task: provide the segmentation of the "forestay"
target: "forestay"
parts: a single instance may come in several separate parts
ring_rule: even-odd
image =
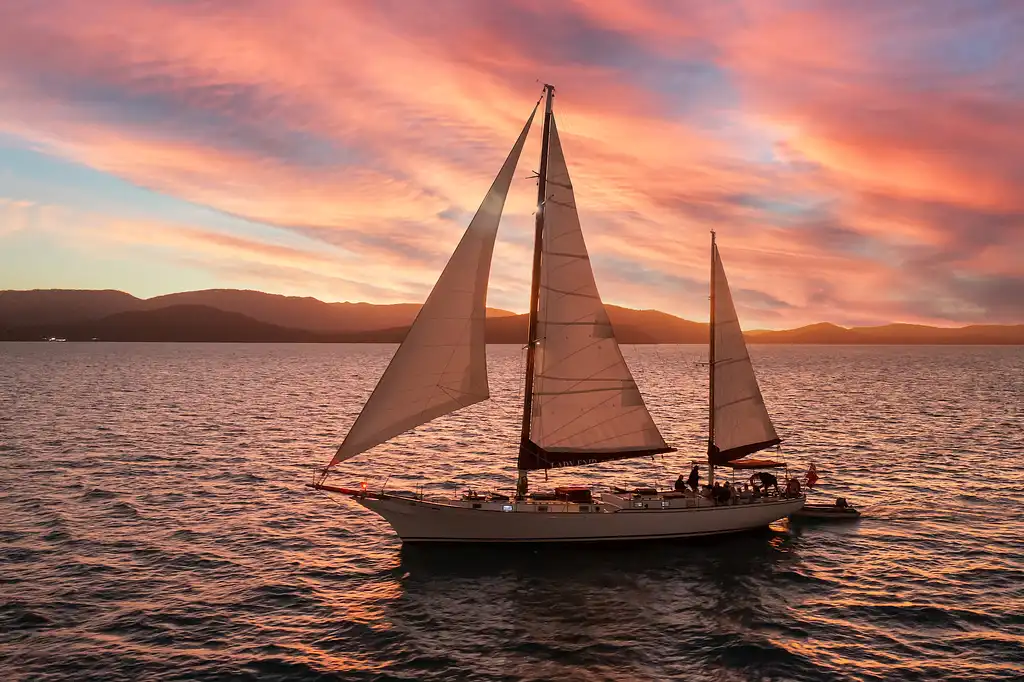
[[[536,111],[536,106],[455,251],[370,397],[329,465],[333,466],[426,422],[488,398],[485,334],[486,298],[491,260],[497,231],[509,187]]]
[[[709,457],[714,464],[721,464],[781,443],[764,403],[743,336],[718,248],[713,245],[714,277],[714,315],[715,355],[712,370],[714,374],[714,440]]]
[[[544,214],[536,360],[530,438],[521,448],[518,467],[525,470],[594,463],[671,451],[654,423],[622,355],[597,288],[577,212],[573,191],[556,126],[552,117],[547,167],[547,195],[542,208]]]

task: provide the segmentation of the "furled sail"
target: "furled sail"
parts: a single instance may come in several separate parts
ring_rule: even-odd
[[[536,111],[536,106],[461,240],[376,387],[329,465],[333,466],[426,422],[489,398],[485,338],[486,298],[493,248],[507,193]]]
[[[587,464],[671,451],[653,421],[618,346],[607,314],[598,292],[579,221],[572,186],[555,124],[552,116],[546,175],[547,190],[544,205],[537,343],[530,436],[521,448],[517,468],[525,470]]]
[[[714,244],[712,248],[714,287],[714,362],[712,368],[714,375],[714,442],[710,445],[709,459],[714,464],[722,464],[780,443],[776,432],[764,403],[743,336],[718,248]]]

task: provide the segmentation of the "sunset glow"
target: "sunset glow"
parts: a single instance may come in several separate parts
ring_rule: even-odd
[[[708,231],[716,230],[744,327],[782,328],[823,321],[852,325],[903,321],[947,325],[1024,322],[1024,4],[1013,2],[871,3],[735,0],[712,3],[501,0],[234,2],[12,0],[0,7],[0,288],[113,288],[144,296],[201,288],[246,288],[339,301],[422,302],[541,93],[539,80],[557,85],[556,113],[596,274],[604,302],[707,320]],[[512,186],[494,260],[489,306],[525,311],[539,131],[535,129]]]

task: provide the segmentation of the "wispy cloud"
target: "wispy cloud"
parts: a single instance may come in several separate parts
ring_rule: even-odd
[[[202,225],[166,227],[158,214],[129,228],[114,215],[98,221],[111,238],[183,254],[227,276],[229,267],[298,290],[305,275],[311,291],[392,301],[422,299],[498,167],[538,94],[537,78],[557,83],[559,122],[603,296],[609,301],[703,317],[708,230],[716,228],[745,321],[752,327],[818,322],[1024,320],[1019,293],[1024,236],[1024,136],[1019,125],[1024,109],[1024,8],[1017,2],[873,4],[743,0],[703,3],[638,0],[634,3],[440,0],[430,3],[245,0],[237,3],[54,0],[45,4],[15,0],[0,9],[0,131],[50,153],[173,196],[292,233],[309,244],[302,249],[219,232]],[[522,309],[533,187],[524,179],[539,143],[532,141],[507,207],[508,224],[496,254],[492,304]],[[30,209],[0,205],[0,239],[23,229]]]

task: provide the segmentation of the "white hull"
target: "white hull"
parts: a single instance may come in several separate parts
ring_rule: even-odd
[[[593,542],[649,540],[705,536],[731,533],[763,527],[800,509],[806,498],[767,498],[734,505],[715,506],[699,501],[692,501],[692,506],[651,506],[644,508],[620,507],[608,504],[592,505],[588,514],[569,510],[561,506],[548,511],[538,511],[536,504],[486,504],[487,508],[471,508],[454,501],[450,504],[386,495],[352,495],[353,500],[382,516],[404,542],[518,543],[549,542]]]

